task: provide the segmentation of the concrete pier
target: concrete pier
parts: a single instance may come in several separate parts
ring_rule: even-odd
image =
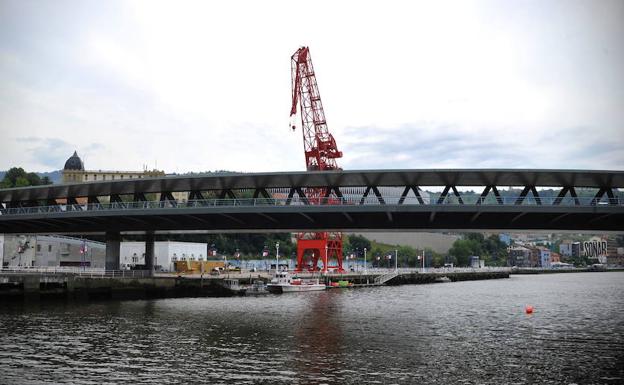
[[[106,238],[106,245],[105,266],[106,270],[120,270],[120,245],[121,237],[119,232],[107,232],[105,236]]]
[[[153,276],[154,270],[154,231],[147,231],[145,237],[145,263],[146,269],[149,273],[150,276]]]

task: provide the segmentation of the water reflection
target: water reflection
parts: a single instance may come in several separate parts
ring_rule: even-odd
[[[340,356],[343,351],[343,345],[342,324],[339,318],[339,313],[342,306],[343,293],[341,289],[332,289],[306,296],[307,292],[300,294],[308,305],[295,326],[295,335],[297,350],[295,361],[295,368],[299,378],[314,379],[321,382],[325,381],[335,373],[341,369]]]

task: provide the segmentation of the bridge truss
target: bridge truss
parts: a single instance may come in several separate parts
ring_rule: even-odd
[[[60,233],[74,232],[199,230],[208,231],[296,231],[355,230],[489,230],[624,231],[624,172],[615,171],[498,170],[387,170],[383,171],[344,171],[214,175],[195,177],[168,177],[139,180],[59,185],[0,190],[0,233]],[[308,196],[306,192],[319,186],[325,190],[324,197]]]

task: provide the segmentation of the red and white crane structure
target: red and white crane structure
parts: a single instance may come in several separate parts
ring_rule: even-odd
[[[291,57],[292,97],[291,111],[292,129],[296,128],[294,123],[298,108],[300,113],[306,166],[308,171],[340,170],[335,159],[342,158],[342,152],[338,150],[336,142],[328,129],[308,46],[300,47]],[[297,233],[297,271],[301,271],[307,266],[313,270],[317,269],[319,257],[323,264],[323,271],[328,271],[329,258],[335,258],[337,262],[337,270],[342,271],[343,250],[342,245],[342,233],[317,232],[315,233]],[[331,204],[332,198],[336,199],[335,193],[325,188],[310,188],[304,192],[310,204]],[[312,260],[311,267],[309,261],[310,256]]]

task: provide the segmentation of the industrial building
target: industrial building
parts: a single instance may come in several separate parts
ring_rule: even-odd
[[[207,260],[208,253],[208,245],[205,243],[180,242],[171,241],[159,241],[154,243],[154,267],[156,271],[172,272],[175,271],[175,262],[180,261],[203,261]],[[121,269],[133,269],[141,267],[145,264],[145,242],[120,242],[120,265]]]
[[[55,236],[37,235],[18,235],[0,234],[0,260],[4,268],[33,267],[68,267],[105,268],[105,259],[106,247],[104,243],[78,238],[54,235]],[[163,241],[154,244],[155,266],[156,271],[175,271],[175,261],[206,261],[208,256],[206,243],[198,243]],[[145,263],[145,242],[120,242],[120,249],[121,269],[142,269]]]
[[[0,259],[3,267],[78,267],[105,268],[105,244],[100,242],[64,236],[16,235],[0,234]]]

